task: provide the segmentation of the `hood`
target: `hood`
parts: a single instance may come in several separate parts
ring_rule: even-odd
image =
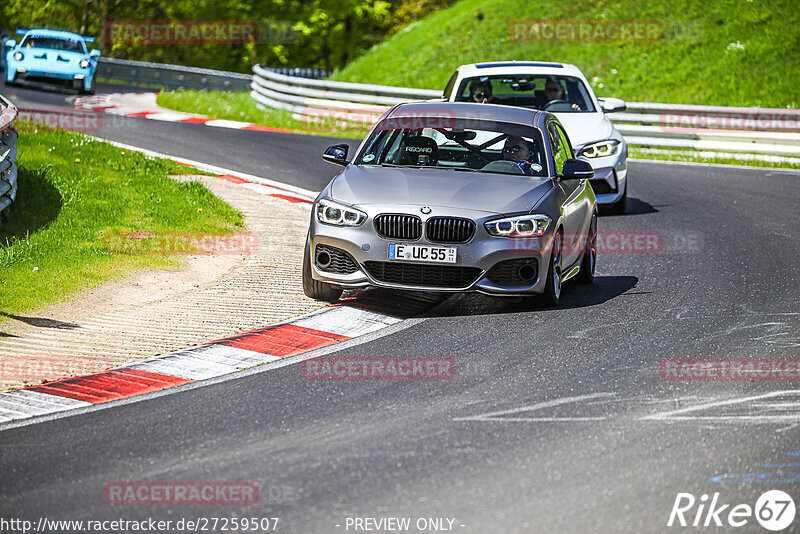
[[[612,125],[604,113],[556,113],[555,114],[564,127],[573,147],[581,147],[587,143],[609,139],[612,132]]]
[[[80,60],[88,57],[88,53],[81,53],[72,51],[49,49],[51,48],[44,48],[33,47],[20,49],[26,58],[37,59],[51,61],[57,61],[59,58],[65,62],[80,61]]]
[[[482,211],[495,214],[519,213],[529,211],[552,187],[551,179],[530,176],[464,172],[440,169],[394,168],[350,165],[331,184],[330,191],[332,199],[356,206],[364,206],[372,204],[422,205]]]

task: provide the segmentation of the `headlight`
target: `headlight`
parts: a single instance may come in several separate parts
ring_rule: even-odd
[[[13,58],[17,61],[22,61],[22,60],[24,57],[24,55],[20,52],[18,51],[13,54]]]
[[[362,225],[367,218],[366,214],[358,210],[327,199],[322,199],[316,203],[315,210],[317,220],[322,223],[340,226],[351,226],[353,227]]]
[[[588,158],[594,158],[608,156],[612,155],[616,152],[620,142],[616,140],[608,140],[585,146],[578,155]]]
[[[81,68],[88,68],[90,63],[88,59],[82,59],[79,64]]]
[[[548,228],[551,220],[547,215],[538,214],[536,215],[529,215],[499,219],[486,222],[484,225],[490,235],[500,237],[532,237],[541,236]]]

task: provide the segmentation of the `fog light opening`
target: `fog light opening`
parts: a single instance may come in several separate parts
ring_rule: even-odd
[[[530,264],[522,264],[518,269],[517,273],[519,278],[524,281],[531,281],[535,278],[536,274],[536,269]]]
[[[329,253],[325,251],[320,251],[317,255],[316,259],[317,265],[323,268],[328,267],[331,263],[332,259]]]

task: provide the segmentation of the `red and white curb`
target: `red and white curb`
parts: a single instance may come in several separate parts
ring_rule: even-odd
[[[388,297],[381,291],[367,291],[343,302],[282,323],[246,332],[199,346],[181,350],[103,372],[49,382],[36,386],[0,393],[0,424],[106,403],[234,373],[244,369],[279,360],[375,332],[428,310],[441,300],[440,295],[420,294],[393,294]]]
[[[76,108],[89,111],[103,112],[115,115],[143,118],[168,122],[176,122],[190,124],[201,124],[206,126],[241,130],[286,133],[298,133],[294,130],[270,127],[252,123],[219,119],[210,119],[206,117],[179,112],[169,111],[145,110],[138,108],[118,105],[111,103],[115,94],[104,94],[90,97],[79,97],[74,100]],[[139,97],[149,93],[137,93]]]

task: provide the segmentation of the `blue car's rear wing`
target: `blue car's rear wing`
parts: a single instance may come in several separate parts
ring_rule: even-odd
[[[25,35],[30,31],[33,29],[19,28],[15,31],[17,35]],[[93,43],[95,42],[95,38],[90,36],[79,36],[87,43]]]

